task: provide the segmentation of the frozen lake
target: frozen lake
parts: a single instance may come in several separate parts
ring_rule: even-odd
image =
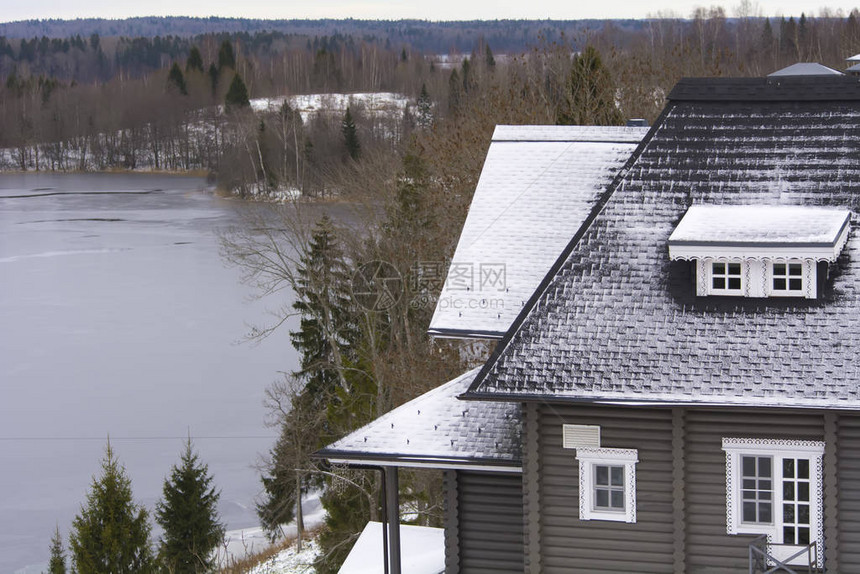
[[[151,508],[160,495],[163,479],[177,459],[188,431],[222,491],[221,512],[229,530],[257,525],[253,501],[260,489],[255,462],[273,443],[274,430],[264,427],[263,393],[269,383],[298,364],[288,336],[291,323],[258,346],[237,343],[253,324],[265,324],[268,310],[285,301],[249,301],[252,290],[239,282],[239,270],[225,267],[220,257],[217,231],[239,223],[244,210],[269,208],[216,197],[201,178],[129,174],[49,175],[0,175],[0,503],[0,572],[40,572],[46,565],[52,532],[58,524],[65,540],[101,460],[107,435],[131,477],[135,498]]]

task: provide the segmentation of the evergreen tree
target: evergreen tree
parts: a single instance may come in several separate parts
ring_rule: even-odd
[[[219,77],[219,73],[217,68],[213,62],[209,68],[207,74],[209,76],[213,98],[216,94]]]
[[[250,103],[247,88],[240,75],[239,74],[235,74],[226,94],[225,99],[225,105],[228,110],[250,106]]]
[[[472,72],[472,66],[470,61],[468,57],[463,59],[461,70],[462,74],[463,90],[467,94],[474,86],[474,80]]]
[[[187,87],[184,76],[177,62],[174,62],[168,74],[167,83],[167,87],[168,91],[177,91],[182,95],[188,95]]]
[[[348,105],[342,121],[342,132],[346,149],[351,159],[356,160],[359,158],[361,150],[357,132],[356,126],[352,117],[351,111]]]
[[[225,68],[229,68],[235,70],[236,62],[235,56],[232,44],[229,40],[224,40],[220,46],[218,56],[218,69],[221,73]]]
[[[608,70],[604,66],[597,50],[591,46],[587,46],[582,53],[575,56],[572,63],[564,100],[560,106],[556,123],[563,125],[620,125],[623,118],[615,102],[615,88]]]
[[[423,129],[428,129],[432,126],[433,120],[432,105],[432,101],[426,87],[426,83],[423,83],[417,102],[417,124]]]
[[[197,46],[192,46],[190,50],[188,58],[186,64],[186,72],[196,71],[202,73],[204,72],[203,66],[203,62],[201,53]]]
[[[57,527],[51,541],[50,557],[48,569],[48,574],[66,574],[66,559],[59,527]]]
[[[120,465],[108,441],[104,458],[101,464],[101,476],[93,478],[91,489],[87,496],[87,502],[73,521],[70,536],[70,546],[74,571],[78,574],[121,574],[144,573],[154,570],[149,538],[150,529],[147,510],[133,502],[131,484],[124,467]]]
[[[496,64],[494,56],[489,44],[487,44],[485,50],[485,61],[486,65],[490,70],[494,69]]]
[[[165,479],[163,487],[163,499],[156,504],[155,519],[164,531],[160,544],[159,556],[164,567],[174,574],[209,572],[213,566],[213,551],[224,539],[225,527],[219,520],[217,505],[221,494],[211,485],[213,479],[208,470],[208,466],[200,462],[189,437],[178,465],[174,465],[169,478]]]
[[[462,102],[462,97],[463,89],[459,74],[456,69],[453,69],[449,78],[449,86],[448,102],[449,112],[456,114],[460,109]]]

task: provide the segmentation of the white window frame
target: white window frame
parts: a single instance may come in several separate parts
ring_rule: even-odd
[[[783,458],[810,458],[809,486],[810,490],[810,541],[817,541],[819,556],[823,556],[824,543],[823,528],[823,466],[824,442],[816,441],[738,438],[722,438],[722,448],[726,455],[726,513],[728,534],[766,534],[771,544],[783,544],[783,522],[782,518],[783,494],[781,471]],[[772,524],[751,524],[742,522],[742,500],[741,459],[744,455],[749,456],[770,457],[772,462],[773,497]]]
[[[766,293],[768,297],[791,297],[796,298],[800,297],[809,298],[814,298],[809,285],[815,280],[811,269],[812,263],[798,259],[787,259],[785,260],[773,260],[768,262],[767,267],[767,278],[765,288]],[[775,278],[774,271],[774,265],[786,265],[786,273],[788,273],[788,265],[800,265],[801,273],[799,277],[801,281],[801,288],[798,290],[784,289],[786,290],[778,290],[774,288],[773,283]],[[787,274],[785,276],[787,283],[792,276]]]
[[[636,473],[635,466],[638,462],[638,450],[631,449],[582,447],[576,449],[576,457],[579,462],[579,512],[581,520],[601,520],[632,523],[636,523]],[[607,510],[595,508],[594,483],[595,467],[600,465],[613,466],[624,466],[624,510]]]
[[[706,267],[707,283],[707,294],[712,295],[739,296],[745,296],[747,292],[746,278],[747,264],[746,260],[738,260],[724,259],[720,258],[707,261]],[[740,289],[728,289],[728,283],[729,275],[727,266],[735,264],[740,266]],[[722,289],[714,288],[713,283],[714,276],[713,267],[716,264],[721,264],[725,266],[725,274],[720,277],[725,277],[726,283],[726,288]]]

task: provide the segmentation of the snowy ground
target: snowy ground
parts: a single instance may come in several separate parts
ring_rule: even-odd
[[[401,113],[410,101],[405,95],[387,92],[340,94],[339,93],[311,94],[253,99],[250,104],[255,111],[277,111],[284,102],[288,101],[291,107],[300,113],[303,121],[307,122],[312,115],[320,113],[326,113],[342,115],[348,106],[361,106],[369,115]]]
[[[302,553],[296,552],[295,544],[269,560],[251,570],[248,574],[300,574],[313,572],[313,563],[319,553],[319,547],[315,539],[307,542],[303,545]]]
[[[218,562],[225,563],[232,558],[241,559],[251,554],[260,552],[271,546],[269,541],[261,527],[255,527],[238,530],[228,531],[225,538],[225,546],[218,551],[217,558]],[[319,499],[320,492],[309,493],[303,502],[305,528],[310,530],[322,525],[325,517],[325,512]],[[257,574],[291,574],[295,572],[304,572],[305,570],[276,569],[274,570],[253,570]],[[283,538],[295,538],[297,533],[295,521],[282,528]],[[309,555],[310,549],[290,559],[298,565],[300,560],[309,559],[311,564],[314,556]],[[294,549],[290,548],[277,556],[295,554]]]

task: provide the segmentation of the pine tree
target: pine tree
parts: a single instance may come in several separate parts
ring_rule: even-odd
[[[359,158],[361,152],[361,148],[357,133],[356,126],[351,113],[350,107],[348,105],[342,121],[342,132],[346,149],[351,159],[356,160]]]
[[[186,62],[186,72],[196,71],[202,73],[204,72],[203,66],[203,62],[201,53],[197,46],[192,46],[190,50],[188,58]]]
[[[417,113],[418,111],[417,122],[422,129],[428,129],[432,126],[433,120],[432,105],[432,101],[426,87],[426,83],[423,83],[417,102]]]
[[[207,73],[209,77],[210,81],[211,89],[213,97],[216,95],[218,82],[219,78],[219,73],[217,68],[214,63],[211,63]]]
[[[51,541],[50,557],[48,569],[48,574],[66,574],[66,558],[61,535],[58,527],[57,527]]]
[[[169,478],[165,479],[163,487],[163,499],[156,504],[155,519],[164,531],[160,544],[159,556],[164,567],[174,574],[209,572],[213,566],[213,551],[224,539],[225,527],[219,520],[217,505],[221,494],[211,485],[213,479],[208,470],[208,466],[200,462],[189,437],[178,465],[174,465]]]
[[[560,106],[556,123],[563,125],[621,125],[622,116],[615,102],[615,88],[608,70],[604,66],[597,50],[591,46],[587,46],[582,53],[575,56],[572,63],[564,100]]]
[[[221,73],[225,68],[229,68],[235,70],[236,62],[233,47],[229,40],[224,40],[220,46],[218,56],[218,69]]]
[[[235,74],[226,94],[225,99],[225,103],[227,110],[246,107],[250,105],[249,97],[246,85],[239,74]]]
[[[182,72],[177,62],[174,62],[168,74],[167,83],[168,91],[174,90],[179,92],[182,95],[188,95],[187,86]]]
[[[460,76],[456,69],[453,69],[449,78],[449,85],[448,104],[449,110],[452,114],[456,114],[460,109],[462,102],[463,87],[460,78]]]
[[[494,69],[496,64],[494,55],[488,43],[485,48],[485,61],[486,65],[490,70]]]
[[[124,467],[120,465],[108,441],[104,458],[101,464],[101,476],[93,478],[91,489],[87,496],[87,502],[73,521],[70,536],[70,545],[74,571],[78,574],[121,574],[144,573],[154,570],[149,538],[150,529],[147,510],[133,502],[131,484]]]

